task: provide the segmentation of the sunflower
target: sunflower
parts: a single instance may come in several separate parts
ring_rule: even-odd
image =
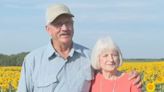
[[[164,79],[164,77],[160,76],[159,75],[156,79],[156,83],[159,84],[163,83]]]
[[[149,82],[148,84],[147,82],[146,88],[147,92],[155,92],[155,83],[153,82]]]

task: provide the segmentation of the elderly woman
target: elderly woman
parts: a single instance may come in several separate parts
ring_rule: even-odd
[[[98,71],[96,74],[95,79],[92,83],[91,92],[141,92],[141,88],[137,88],[133,83],[134,80],[128,80],[129,76],[129,74],[128,73],[120,72],[118,69],[119,65],[120,67],[122,63],[123,62],[121,52],[118,46],[112,41],[110,37],[106,37],[106,38],[99,39],[93,49],[93,51],[91,55],[91,64],[94,69]]]

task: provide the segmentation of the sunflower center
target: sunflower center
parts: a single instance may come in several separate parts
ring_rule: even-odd
[[[152,90],[153,89],[153,85],[149,85],[148,88]]]

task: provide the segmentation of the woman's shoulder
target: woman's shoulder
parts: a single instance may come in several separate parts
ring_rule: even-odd
[[[119,81],[132,85],[132,84],[134,81],[134,79],[130,80],[129,81],[130,75],[129,73],[123,73],[121,77],[120,76]]]
[[[129,74],[125,72],[122,73],[122,78],[128,78],[129,76]]]
[[[95,73],[94,78],[93,82],[94,81],[96,81],[100,80],[102,75],[99,73]]]
[[[127,81],[128,83],[129,79],[128,81],[129,75],[129,74],[124,72],[122,73],[121,73],[120,77],[117,79],[120,81],[125,81],[123,82]]]

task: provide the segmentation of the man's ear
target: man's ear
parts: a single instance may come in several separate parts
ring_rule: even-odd
[[[51,37],[52,31],[51,30],[51,26],[50,25],[46,25],[46,30]]]

